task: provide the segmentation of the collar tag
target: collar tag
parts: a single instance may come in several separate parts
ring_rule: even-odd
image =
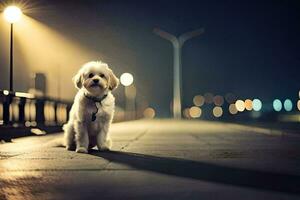
[[[95,121],[96,119],[96,114],[98,113],[92,113],[92,121]]]
[[[93,112],[92,115],[92,121],[95,121],[97,116],[96,116],[99,110],[100,105],[101,107],[101,102],[95,102],[96,112]]]
[[[101,108],[102,104],[102,100],[104,100],[107,96],[107,94],[106,94],[101,98],[92,97],[85,94],[83,95],[88,99],[93,101],[95,105],[96,109],[96,110],[97,111],[92,113],[92,117],[91,119],[93,123],[96,119],[98,117],[96,116],[98,112],[100,106]]]

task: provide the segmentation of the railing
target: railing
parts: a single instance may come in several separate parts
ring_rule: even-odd
[[[12,130],[22,132],[25,130],[39,129],[46,132],[53,130],[61,130],[62,125],[67,122],[68,118],[68,114],[71,107],[71,103],[69,102],[46,97],[36,97],[33,95],[28,93],[12,92],[5,90],[0,92],[0,139],[3,138],[18,136],[18,134],[11,134]]]

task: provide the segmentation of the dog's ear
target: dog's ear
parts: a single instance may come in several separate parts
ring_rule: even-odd
[[[115,75],[112,70],[108,68],[109,74],[109,89],[112,90],[116,89],[117,88],[119,84],[119,80]]]
[[[72,79],[74,84],[77,89],[81,89],[82,85],[82,78],[81,73],[78,72]]]

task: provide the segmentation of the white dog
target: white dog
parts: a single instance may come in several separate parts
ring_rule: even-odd
[[[113,95],[110,93],[119,85],[119,81],[107,64],[102,62],[96,62],[92,61],[84,65],[73,78],[73,81],[78,91],[74,99],[74,103],[70,111],[69,119],[68,123],[64,125],[64,144],[67,150],[71,150],[76,148],[76,152],[81,153],[88,153],[88,149],[97,146],[99,150],[110,150],[112,143],[108,133],[109,129],[114,113],[115,100]]]

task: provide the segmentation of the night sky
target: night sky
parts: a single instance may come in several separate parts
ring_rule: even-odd
[[[104,1],[95,0],[75,1],[63,1],[44,0],[40,1],[27,1],[33,8],[27,15],[43,23],[82,45],[99,53],[101,59],[110,64],[118,76],[127,71],[134,75],[138,101],[148,100],[149,105],[158,109],[158,116],[169,116],[169,105],[172,98],[173,54],[171,43],[159,37],[153,33],[153,28],[158,27],[177,36],[185,32],[200,28],[205,28],[204,34],[186,42],[182,50],[183,94],[183,106],[190,106],[194,95],[209,92],[216,94],[224,95],[229,92],[235,93],[239,98],[259,98],[265,101],[271,101],[275,98],[283,99],[288,98],[294,99],[298,98],[300,65],[300,23],[300,1],[285,1],[281,0],[265,1],[192,1],[123,1],[108,0]],[[116,92],[116,97],[121,96],[120,92]],[[83,63],[78,63],[78,67]]]

